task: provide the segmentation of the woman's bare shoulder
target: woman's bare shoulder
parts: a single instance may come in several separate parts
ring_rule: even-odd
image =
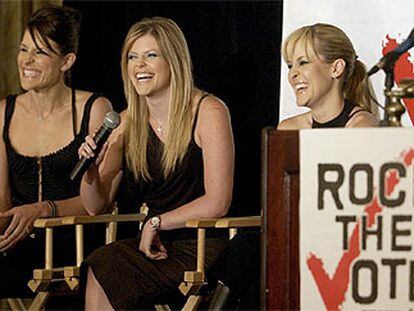
[[[97,111],[104,110],[112,110],[112,106],[111,103],[107,98],[103,96],[98,96],[94,101],[94,103],[92,107],[93,110],[99,110]],[[88,100],[94,93],[88,91],[76,90],[76,97],[77,101],[80,105],[84,106]]]
[[[194,100],[196,104],[199,103],[200,107],[200,112],[205,111],[217,110],[223,112],[228,113],[228,109],[225,103],[220,99],[214,95],[210,94],[206,94],[206,96],[202,99],[202,98],[205,93],[199,92],[199,93],[195,95]],[[203,101],[199,102],[201,100]]]
[[[311,127],[311,121],[310,123],[311,117],[310,112],[307,112],[302,114],[288,118],[282,121],[277,125],[277,129],[280,130],[297,130]]]
[[[373,114],[369,112],[364,110],[360,111],[356,110],[360,108],[354,108],[353,114],[355,112],[354,116],[347,122],[346,127],[378,127],[379,125],[379,121]]]
[[[218,98],[214,96],[206,96],[202,101],[199,108],[198,119],[199,120],[196,133],[200,124],[202,124],[208,128],[209,128],[215,124],[220,123],[223,125],[226,123],[230,124],[230,114],[228,109],[224,102]]]

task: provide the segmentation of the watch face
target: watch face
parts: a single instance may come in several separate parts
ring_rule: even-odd
[[[150,220],[151,227],[154,229],[159,229],[160,225],[160,218],[157,216],[153,217]]]

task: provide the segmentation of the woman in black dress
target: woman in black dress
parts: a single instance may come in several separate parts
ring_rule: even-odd
[[[106,113],[112,109],[108,100],[96,94],[71,88],[65,81],[76,59],[80,22],[80,13],[68,7],[56,7],[52,6],[43,8],[34,13],[29,22],[21,42],[17,59],[21,85],[25,92],[21,94],[9,96],[0,102],[0,127],[3,139],[0,140],[0,277],[0,297],[21,297],[33,295],[26,284],[32,277],[33,268],[42,268],[44,260],[44,240],[41,232],[32,232],[33,223],[37,218],[86,214],[79,195],[80,180],[71,181],[69,177],[71,170],[78,160],[78,150],[86,134],[94,131],[101,123]],[[67,247],[55,251],[55,264],[72,264],[67,256],[74,248],[74,239],[70,242],[67,230],[57,230],[58,235],[55,239]]]
[[[177,25],[169,19],[157,17],[143,20],[132,26],[125,40],[122,52],[121,67],[128,107],[121,115],[121,124],[109,137],[107,149],[102,151],[95,165],[91,166],[85,174],[81,186],[81,196],[87,210],[92,214],[99,214],[116,199],[120,212],[137,211],[144,202],[149,208],[149,216],[138,238],[116,242],[96,251],[86,260],[89,266],[86,290],[86,309],[105,309],[150,308],[157,303],[169,303],[175,298],[185,270],[194,270],[196,263],[196,241],[193,230],[183,229],[185,222],[190,219],[218,217],[227,214],[232,195],[234,150],[229,113],[224,103],[217,98],[198,89],[193,84],[190,56],[185,38]],[[207,239],[206,265],[216,257],[226,243],[226,239],[219,235]],[[80,156],[91,157],[96,146],[89,135],[79,151]]]

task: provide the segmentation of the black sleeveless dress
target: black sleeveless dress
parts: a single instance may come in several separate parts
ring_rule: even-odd
[[[353,103],[352,103],[345,99],[343,109],[340,114],[333,119],[329,121],[324,123],[320,123],[313,119],[312,126],[312,128],[336,128],[345,127],[345,126],[350,119],[356,114],[362,111],[366,111],[365,109],[361,107],[353,112],[352,111],[357,106]]]
[[[94,102],[100,95],[92,93],[85,105],[79,133],[76,133],[76,106],[72,99],[72,115],[74,139],[67,145],[55,152],[41,157],[42,169],[42,200],[61,200],[79,196],[80,180],[71,181],[69,177],[72,170],[78,160],[78,150],[88,132],[91,107]],[[33,268],[44,268],[44,230],[35,230],[34,234],[19,243],[13,248],[4,252],[0,252],[0,297],[29,297],[33,295],[26,283],[32,278]],[[39,179],[38,174],[38,158],[18,154],[10,143],[9,130],[15,108],[17,95],[7,96],[6,102],[3,138],[5,144],[9,170],[9,177],[12,199],[12,206],[16,206],[38,202]],[[55,247],[58,240],[60,248],[55,248],[54,255],[54,266],[70,265],[74,264],[75,249],[74,228],[56,228],[54,232]],[[74,90],[72,95],[74,99]]]
[[[118,241],[97,250],[87,259],[87,263],[91,268],[96,278],[104,290],[112,305],[116,310],[123,309],[151,309],[157,303],[166,303],[177,302],[184,299],[183,295],[179,293],[178,287],[183,279],[184,271],[196,269],[196,253],[197,249],[194,229],[181,229],[165,231],[161,231],[161,240],[167,249],[168,258],[164,260],[150,260],[139,249],[140,237],[135,223],[135,232],[128,234],[133,234],[139,238]],[[186,154],[182,162],[168,178],[163,177],[161,160],[163,144],[149,126],[148,165],[152,179],[147,182],[136,182],[132,174],[126,166],[124,170],[124,177],[119,189],[119,193],[117,201],[120,212],[138,212],[139,208],[144,201],[148,204],[150,215],[165,213],[198,198],[204,194],[202,149],[194,142],[194,131],[197,120],[198,110],[193,127],[193,134]],[[206,244],[206,262],[207,266],[216,258],[227,242],[226,238],[220,233],[208,237]]]

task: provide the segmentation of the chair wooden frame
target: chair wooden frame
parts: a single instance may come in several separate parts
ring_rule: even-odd
[[[95,216],[70,216],[55,218],[38,219],[34,223],[34,228],[41,228],[46,230],[45,251],[45,265],[43,269],[35,269],[33,272],[33,278],[27,284],[33,292],[37,293],[33,301],[27,309],[21,299],[7,299],[11,310],[42,310],[50,296],[50,292],[57,283],[63,283],[67,286],[69,290],[76,290],[79,284],[80,266],[84,258],[84,249],[83,226],[88,224],[97,223],[106,223],[106,245],[116,240],[116,224],[119,222],[129,222],[133,221],[140,222],[144,220],[146,215],[141,213],[137,214],[124,214],[118,215],[115,211],[114,213]],[[75,226],[76,234],[76,263],[74,266],[59,267],[53,267],[53,230],[55,227],[68,226],[70,225]]]
[[[41,228],[46,230],[45,253],[45,266],[41,269],[35,269],[33,272],[33,278],[27,283],[33,292],[37,293],[34,300],[27,309],[21,299],[8,299],[9,306],[13,310],[43,310],[47,302],[56,283],[63,283],[70,290],[76,290],[79,284],[80,270],[80,265],[84,258],[83,247],[84,247],[83,230],[84,225],[95,223],[107,223],[106,245],[116,240],[116,224],[119,222],[130,222],[132,221],[141,222],[145,219],[146,215],[142,213],[138,214],[109,214],[94,216],[69,216],[57,218],[39,219],[35,221],[34,228]],[[262,224],[262,216],[250,216],[246,217],[222,218],[191,220],[186,222],[186,227],[197,229],[197,266],[196,271],[185,271],[183,281],[178,289],[189,298],[188,299],[182,310],[196,310],[202,298],[198,293],[199,289],[205,284],[205,233],[207,228],[228,228],[230,239],[236,234],[237,228],[248,227],[260,227]],[[53,231],[54,227],[69,226],[75,226],[76,234],[76,265],[63,267],[53,267]],[[169,310],[168,306],[164,305],[155,305],[156,310]]]
[[[185,311],[196,310],[202,299],[202,297],[198,293],[201,287],[206,284],[205,273],[205,233],[207,228],[226,228],[230,229],[229,236],[231,238],[236,234],[237,228],[248,227],[262,227],[262,216],[248,216],[246,217],[233,217],[223,218],[205,219],[191,220],[186,222],[186,227],[197,229],[197,266],[196,271],[185,271],[183,281],[179,287],[180,290],[188,299],[182,310]]]

